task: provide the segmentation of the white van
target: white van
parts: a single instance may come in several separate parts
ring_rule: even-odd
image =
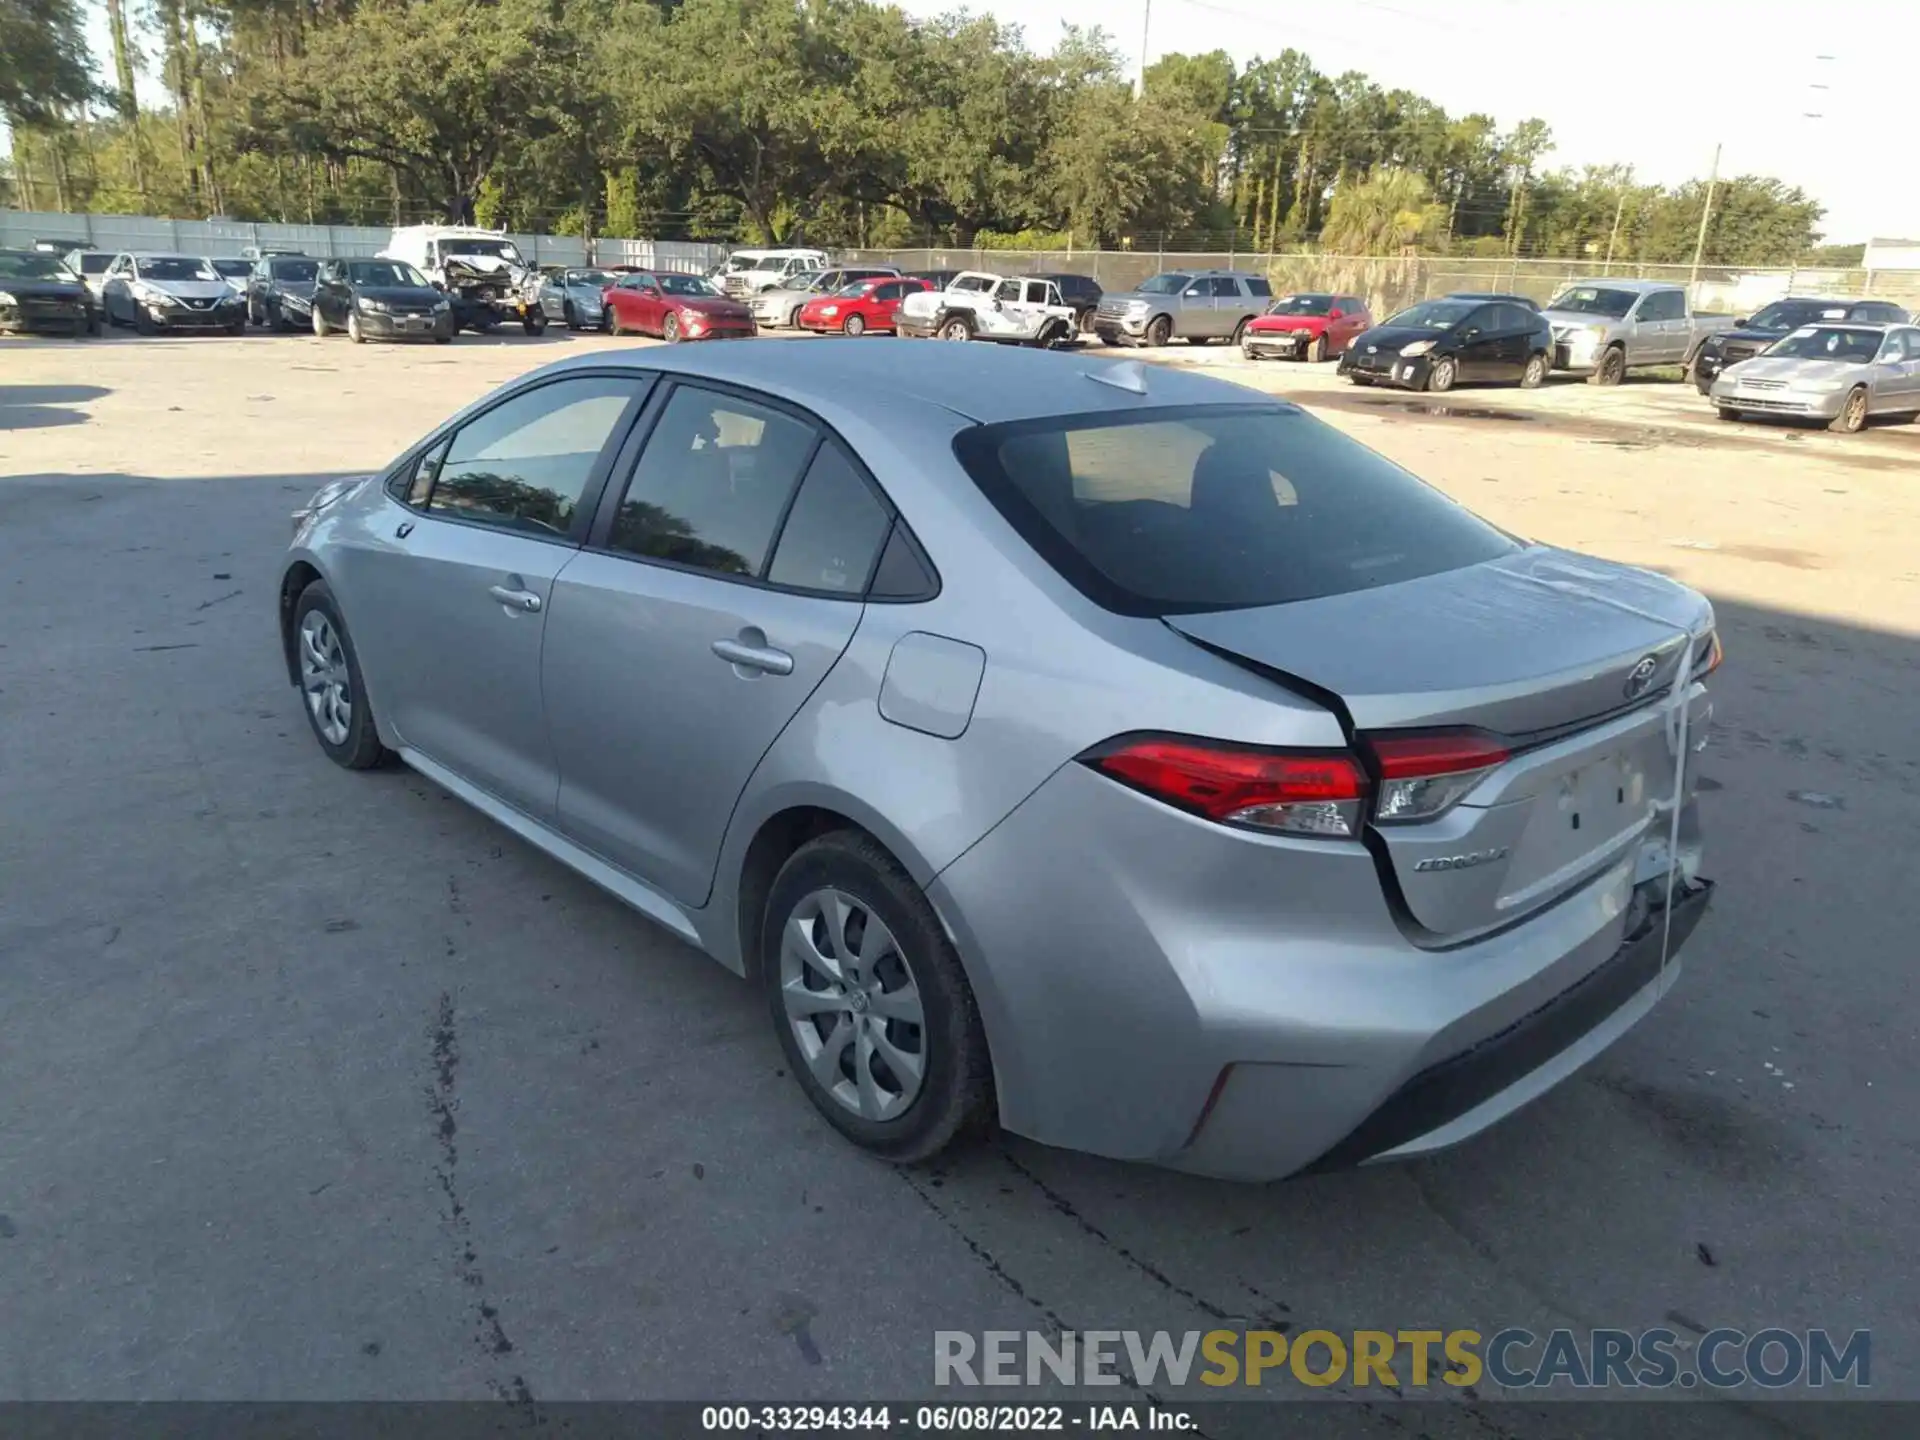
[[[734,251],[714,278],[725,294],[737,298],[750,295],[773,286],[802,271],[824,269],[830,262],[826,251],[803,248],[776,248],[772,249],[745,249]]]

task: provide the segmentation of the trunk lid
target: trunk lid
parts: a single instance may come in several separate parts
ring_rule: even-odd
[[[1450,938],[1512,922],[1664,838],[1661,824],[1682,753],[1668,706],[1654,703],[1700,658],[1713,615],[1704,597],[1655,573],[1535,546],[1485,563],[1391,586],[1269,607],[1167,617],[1168,626],[1222,655],[1305,682],[1338,700],[1359,732],[1469,727],[1505,737],[1512,756],[1483,777],[1462,801],[1433,819],[1372,827],[1414,920],[1431,932]]]

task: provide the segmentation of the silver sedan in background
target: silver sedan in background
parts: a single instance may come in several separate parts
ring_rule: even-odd
[[[544,273],[541,291],[541,305],[550,322],[562,323],[570,330],[599,329],[604,319],[602,292],[621,278],[617,274],[596,268],[555,268]]]
[[[349,770],[399,759],[758,986],[797,1085],[846,1139],[896,1161],[920,1160],[993,1121],[1046,1143],[1250,1180],[1425,1153],[1471,1136],[1555,1085],[1619,1037],[1665,993],[1707,900],[1690,762],[1710,718],[1703,681],[1721,655],[1709,602],[1668,577],[1513,538],[1296,406],[1202,375],[1037,351],[882,340],[846,346],[719,344],[600,353],[534,371],[443,423],[376,477],[330,484],[298,511],[278,593],[284,661],[321,751]]]
[[[1759,414],[1822,419],[1832,431],[1857,433],[1875,416],[1897,416],[1910,421],[1920,415],[1920,326],[1857,323],[1823,323],[1797,328],[1758,356],[1730,365],[1712,381],[1708,394],[1722,419],[1733,420]]]

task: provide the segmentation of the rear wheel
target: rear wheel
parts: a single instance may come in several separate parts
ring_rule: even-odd
[[[1868,416],[1868,392],[1865,386],[1856,386],[1848,395],[1840,411],[1826,426],[1830,431],[1849,434],[1856,433],[1865,427]]]
[[[1325,360],[1327,352],[1327,343],[1324,334],[1318,334],[1313,336],[1307,348],[1306,358],[1309,363],[1318,364]]]
[[[1535,354],[1529,357],[1519,382],[1521,388],[1532,389],[1538,388],[1544,381],[1547,371],[1547,362],[1544,355]]]
[[[1444,393],[1452,389],[1457,378],[1457,366],[1452,358],[1443,356],[1433,362],[1429,372],[1426,389],[1434,393]]]
[[[1589,379],[1590,383],[1601,386],[1612,386],[1621,383],[1627,370],[1623,349],[1615,344],[1602,353]]]
[[[842,329],[847,336],[857,337],[863,334],[866,327],[864,318],[858,314],[849,314],[843,323]]]
[[[816,1109],[842,1136],[869,1151],[902,1164],[930,1159],[963,1134],[985,1127],[993,1111],[992,1070],[978,1009],[960,962],[924,895],[888,852],[866,834],[838,830],[811,841],[789,858],[774,881],[760,928],[760,973],[778,1035],[795,1077]]]

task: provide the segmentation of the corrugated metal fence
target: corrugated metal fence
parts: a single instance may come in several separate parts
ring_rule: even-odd
[[[249,247],[284,247],[319,256],[373,256],[386,246],[392,231],[383,227],[279,224],[217,220],[201,221],[118,215],[100,215],[0,210],[0,248],[30,248],[41,240],[106,251],[161,251],[211,256],[239,256]],[[587,242],[578,237],[514,233],[510,237],[534,265],[629,265],[699,274],[725,257],[727,247],[701,243],[602,238]]]

